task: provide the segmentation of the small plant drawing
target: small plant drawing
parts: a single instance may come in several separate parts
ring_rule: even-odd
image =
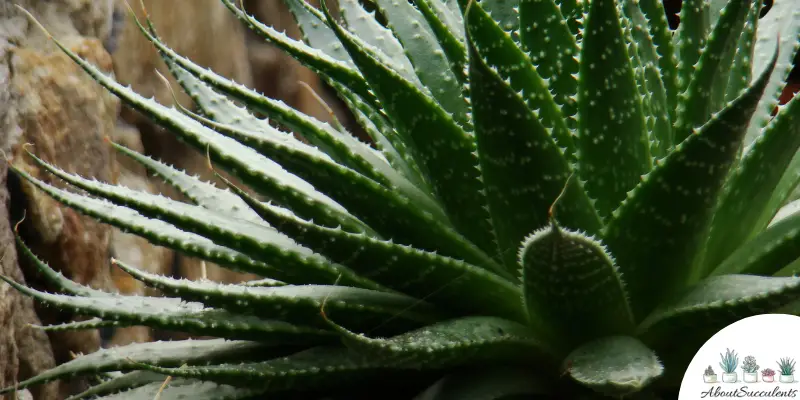
[[[754,356],[748,354],[745,358],[742,364],[742,368],[744,372],[744,381],[748,383],[754,383],[758,381],[758,371],[759,367]]]
[[[745,372],[750,373],[754,373],[758,372],[759,365],[756,362],[756,360],[754,356],[746,356],[742,364],[742,368]]]
[[[733,350],[727,349],[725,355],[720,354],[721,359],[720,366],[723,371],[723,376],[722,381],[728,383],[735,383],[738,379],[735,371],[739,364],[739,359],[737,354]]]
[[[705,369],[703,378],[705,383],[716,383],[717,381],[717,375],[713,369],[710,365]]]
[[[791,375],[794,373],[795,367],[795,362],[793,359],[787,358],[782,358],[778,363],[780,370],[783,375]]]
[[[779,370],[780,368],[781,375],[779,379],[781,383],[789,383],[794,381],[793,374],[795,370],[795,363],[794,359],[788,358],[781,358],[778,362]]]
[[[774,377],[776,373],[775,371],[769,368],[767,368],[761,371],[762,377],[762,381],[767,382],[774,382]]]
[[[720,366],[724,373],[734,373],[739,363],[738,359],[738,355],[733,351],[729,349],[726,349],[726,354],[720,354],[721,358]]]

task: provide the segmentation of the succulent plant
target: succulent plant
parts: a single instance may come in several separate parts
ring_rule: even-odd
[[[781,358],[778,362],[779,369],[782,375],[793,375],[795,370],[795,363],[794,359],[788,358]]]
[[[764,376],[773,376],[775,375],[775,371],[769,368],[767,368],[761,371],[763,377]]]
[[[684,1],[679,29],[670,32],[660,1],[628,0],[374,0],[379,15],[368,12],[355,0],[338,0],[339,13],[298,0],[286,0],[302,29],[305,41],[295,41],[254,19],[230,0],[221,1],[250,28],[315,71],[337,94],[372,141],[361,143],[336,121],[328,124],[207,70],[171,50],[148,21],[140,26],[200,113],[142,97],[59,45],[102,86],[209,157],[209,164],[233,173],[237,182],[221,177],[222,189],[117,144],[112,146],[183,192],[190,204],[70,174],[29,153],[46,170],[82,192],[64,190],[11,167],[23,180],[82,213],[188,255],[261,276],[263,280],[233,284],[181,280],[151,274],[116,260],[113,264],[169,296],[154,298],[107,293],[75,284],[36,259],[20,239],[20,248],[63,293],[45,293],[2,278],[16,289],[48,305],[96,318],[47,329],[89,329],[101,326],[147,325],[221,339],[134,344],[83,356],[18,384],[20,388],[72,375],[99,374],[105,379],[80,397],[125,391],[126,398],[239,398],[259,395],[340,398],[410,396],[400,389],[422,392],[419,399],[478,397],[492,399],[510,395],[546,396],[556,390],[568,396],[620,397],[643,390],[672,399],[692,355],[716,331],[744,317],[775,310],[796,314],[800,285],[792,264],[800,255],[800,212],[775,217],[796,185],[800,166],[800,102],[796,97],[771,117],[798,45],[800,17],[790,1],[777,1],[761,21],[762,1]],[[726,371],[734,370],[739,360],[731,353],[721,363]]]
[[[729,349],[726,349],[726,353],[724,355],[720,353],[721,361],[719,364],[722,369],[724,373],[734,373],[739,364],[739,359],[737,354],[733,351]]]
[[[705,376],[711,376],[716,375],[715,371],[713,370],[712,366],[709,365],[705,370],[704,373]]]
[[[758,371],[759,365],[758,365],[754,356],[746,356],[743,361],[742,364],[742,368],[744,372],[749,373],[757,373]]]

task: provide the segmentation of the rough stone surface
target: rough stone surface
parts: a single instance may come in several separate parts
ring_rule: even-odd
[[[23,146],[16,146],[14,164],[38,178],[58,185],[57,180],[37,166],[24,150],[29,150],[41,158],[70,172],[108,182],[116,181],[114,154],[102,139],[113,130],[119,101],[90,79],[70,60],[60,52],[44,53],[34,49],[18,49],[11,60],[15,75],[12,85],[14,91],[27,94],[18,104]],[[22,186],[28,202],[27,212],[41,239],[42,250],[53,253],[47,258],[70,270],[73,280],[99,287],[105,287],[107,276],[96,267],[106,262],[109,232],[108,228],[91,219],[80,217],[75,211],[63,207],[25,181]],[[110,71],[110,58],[97,39],[76,39],[67,41],[72,50]]]
[[[12,84],[14,92],[27,94],[18,102],[19,125],[22,129],[21,146],[15,147],[14,164],[21,169],[47,182],[61,185],[53,176],[44,172],[25,152],[26,148],[41,158],[70,172],[108,182],[115,182],[117,173],[114,154],[103,139],[114,129],[118,100],[95,83],[61,52],[46,53],[33,49],[17,49],[11,61],[15,74]],[[46,195],[24,181],[22,188],[26,198],[28,215],[42,243],[37,246],[57,268],[67,269],[74,280],[97,287],[108,287],[108,275],[98,266],[107,264],[109,229],[92,219],[80,216],[77,212],[59,205]],[[76,38],[66,40],[67,45],[83,57],[110,71],[110,58],[97,39]]]
[[[96,84],[62,53],[28,48],[19,48],[11,59],[14,76],[11,86],[15,92],[24,94],[17,106],[22,137],[14,152],[14,164],[19,168],[44,181],[61,186],[59,181],[44,171],[26,154],[25,149],[66,171],[108,182],[116,182],[114,154],[103,140],[113,129],[118,108],[118,100]],[[113,288],[108,269],[110,231],[109,227],[59,204],[27,182],[22,182],[21,187],[29,222],[22,231],[35,253],[76,282],[103,289]],[[51,340],[59,345],[54,347],[57,362],[69,361],[72,353],[87,353],[95,350],[101,345],[98,331],[51,333]],[[112,67],[110,57],[99,40],[82,37],[64,37],[64,42],[74,51],[107,71]],[[45,323],[62,322],[68,316],[42,309],[39,314]],[[35,286],[48,287],[34,280]]]
[[[3,134],[0,146],[16,165],[37,176],[42,174],[24,157],[20,157],[21,144],[29,142],[35,145],[30,149],[46,159],[76,172],[88,172],[100,178],[114,178],[107,150],[98,149],[95,142],[114,122],[107,117],[117,114],[116,101],[94,84],[51,44],[43,33],[13,6],[18,4],[32,13],[53,34],[82,55],[108,69],[111,61],[101,41],[110,31],[112,1],[72,0],[19,0],[0,2],[0,130]],[[13,177],[7,181],[7,169],[0,170],[0,201],[7,205],[11,188],[11,207],[15,222],[27,209],[27,220],[21,229],[26,242],[55,267],[80,281],[102,287],[110,281],[101,261],[108,253],[102,248],[108,239],[108,229],[64,209]],[[54,355],[47,334],[29,327],[57,319],[55,313],[36,313],[31,299],[21,296],[6,285],[0,285],[0,386],[5,386],[39,373],[54,366]],[[41,284],[27,262],[18,259],[10,226],[12,219],[3,207],[0,212],[0,240],[3,274],[35,286]],[[59,338],[55,359],[60,361],[69,357],[69,351],[93,350],[98,342],[90,334]],[[54,383],[30,389],[34,399],[59,399],[58,384]]]

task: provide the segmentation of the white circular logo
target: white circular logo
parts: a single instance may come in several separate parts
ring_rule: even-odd
[[[721,330],[705,343],[696,354],[690,364],[683,378],[678,400],[715,399],[733,398],[742,399],[789,398],[800,398],[800,317],[782,314],[765,314],[746,318],[736,322]]]

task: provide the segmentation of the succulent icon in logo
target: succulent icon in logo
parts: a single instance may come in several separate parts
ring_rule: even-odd
[[[728,383],[734,383],[738,381],[738,377],[735,371],[739,364],[739,360],[738,356],[735,351],[726,348],[726,354],[720,354],[721,359],[720,366],[723,371],[722,377],[722,381]]]
[[[703,379],[705,383],[716,383],[718,379],[718,376],[713,369],[711,365],[709,365],[705,370],[704,372]]]
[[[754,356],[748,354],[745,358],[742,364],[743,376],[744,382],[750,383],[754,383],[758,381],[758,371],[759,367]]]
[[[782,383],[789,383],[794,382],[794,376],[793,376],[795,369],[795,363],[794,359],[788,358],[781,358],[778,362],[779,367],[781,374],[778,380]]]
[[[775,371],[770,368],[767,368],[761,371],[762,377],[762,381],[765,382],[774,382],[774,377],[776,373]]]

